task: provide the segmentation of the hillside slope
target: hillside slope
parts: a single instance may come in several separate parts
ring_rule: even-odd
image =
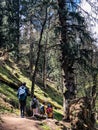
[[[14,62],[10,60],[11,61],[6,61],[6,63],[1,64],[0,67],[0,103],[0,113],[15,112],[13,113],[19,114],[18,107],[18,100],[16,94],[17,96],[17,90],[20,83],[25,81],[27,83],[27,87],[28,87],[30,91],[31,87],[31,82],[28,76],[28,75],[25,70],[25,67],[20,65],[15,64]],[[35,94],[38,98],[41,104],[44,101],[46,101],[48,104],[49,102],[54,106],[55,118],[62,119],[62,95],[55,89],[54,84],[48,81],[47,84],[47,88],[44,92],[44,90],[38,80],[36,85],[35,86]],[[30,97],[28,97],[27,102],[27,110],[30,111],[29,107],[30,101],[31,100]]]

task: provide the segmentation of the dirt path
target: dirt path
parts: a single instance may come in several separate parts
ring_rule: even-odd
[[[40,130],[44,129],[39,126],[43,123],[48,125],[46,126],[49,126],[49,129],[54,130],[59,130],[57,129],[62,130],[67,130],[67,128],[70,128],[70,123],[66,123],[65,121],[65,123],[61,122],[56,121],[58,120],[52,119],[48,119],[40,121],[39,120],[35,120],[31,118],[20,118],[19,116],[13,115],[15,116],[11,115],[4,115],[0,116],[0,130]]]
[[[40,128],[38,126],[38,121],[32,119],[22,118],[17,117],[13,116],[15,117],[9,116],[2,116],[1,118],[1,122],[2,122],[0,126],[0,130],[40,130]]]

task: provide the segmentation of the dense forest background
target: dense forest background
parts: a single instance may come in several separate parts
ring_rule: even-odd
[[[21,67],[21,70],[26,72],[32,83],[31,88],[31,95],[34,95],[35,85],[37,82],[41,80],[41,84],[45,91],[47,88],[47,81],[55,82],[57,91],[63,94],[65,99],[62,105],[66,104],[66,100],[72,100],[76,98],[84,97],[91,98],[90,103],[92,107],[91,112],[98,111],[98,104],[97,100],[98,88],[98,48],[97,44],[98,40],[96,39],[95,35],[92,31],[91,27],[95,25],[98,21],[96,16],[98,9],[96,1],[94,3],[89,0],[87,1],[91,8],[93,13],[96,14],[93,16],[91,15],[82,8],[82,1],[78,0],[7,0],[2,0],[0,3],[0,59],[1,63],[5,61],[5,62],[9,59],[13,59],[15,63]]]

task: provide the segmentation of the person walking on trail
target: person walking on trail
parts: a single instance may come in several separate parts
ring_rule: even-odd
[[[34,98],[33,96],[30,106],[31,104],[31,108],[33,111],[33,117],[36,117],[34,116],[39,114],[39,102],[36,96],[34,94]]]
[[[47,118],[52,118],[52,120],[54,116],[53,113],[53,106],[50,104],[49,103],[46,109]]]
[[[20,114],[20,115],[23,119],[25,111],[26,107],[26,101],[28,94],[29,96],[28,90],[26,86],[26,83],[22,83],[22,84],[19,88],[17,94],[19,100]]]
[[[42,115],[46,115],[46,103],[44,101],[43,103],[40,107],[40,114]]]

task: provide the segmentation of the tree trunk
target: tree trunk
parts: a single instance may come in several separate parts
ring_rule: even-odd
[[[47,46],[48,38],[48,34],[46,34],[46,40],[44,53],[44,57],[43,70],[43,86],[46,90],[46,66],[47,54]],[[47,33],[48,33],[48,32],[47,31]]]
[[[29,58],[29,62],[30,74],[30,79],[32,77],[33,65],[33,52],[34,54],[33,50],[33,46],[32,33],[32,28],[31,24],[32,26],[32,21],[30,17],[30,38],[29,36],[30,49],[29,56],[30,54]]]
[[[70,100],[74,98],[75,96],[75,88],[74,73],[73,65],[74,63],[74,59],[71,58],[67,50],[68,50],[69,44],[67,38],[67,28],[66,23],[67,15],[66,17],[67,11],[66,6],[67,8],[66,1],[67,0],[58,0],[59,12],[58,10],[59,16],[59,18],[61,30],[61,42],[60,40],[61,44],[61,48],[62,56],[61,60],[62,64],[62,68],[64,72],[63,78],[65,79],[64,83],[66,88],[67,88],[67,90],[64,94],[65,102],[66,104],[66,100]],[[68,113],[66,113],[66,117],[68,117]]]
[[[42,36],[43,34],[44,29],[47,19],[47,6],[46,8],[46,12],[44,21],[42,27],[40,34],[40,37],[38,45],[38,50],[37,57],[35,65],[35,69],[32,77],[32,83],[31,92],[31,96],[34,96],[34,87],[35,83],[36,75],[38,68],[38,63],[40,55],[41,47]]]
[[[16,62],[19,62],[19,44],[20,30],[20,19],[19,15],[20,11],[20,0],[17,0],[16,5],[16,11],[17,9],[16,18],[16,27],[17,25],[16,30],[16,41],[15,46],[16,50],[15,48],[16,54]]]
[[[30,55],[29,60],[30,66],[29,64],[30,72],[30,78],[32,76],[33,66],[33,40],[30,44]]]

